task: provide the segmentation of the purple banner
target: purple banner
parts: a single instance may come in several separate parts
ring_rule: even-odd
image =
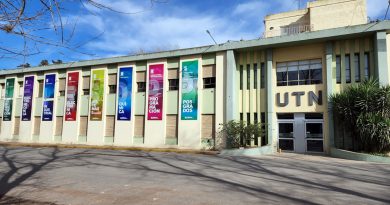
[[[31,119],[32,102],[33,98],[34,80],[34,76],[30,76],[25,78],[24,87],[23,103],[22,108],[22,121],[30,121]]]
[[[42,121],[52,121],[53,115],[53,101],[51,100],[47,100],[49,101],[44,101],[43,108],[43,110]]]
[[[158,64],[156,65],[150,65],[149,68],[149,84],[148,105],[148,120],[162,120],[163,106],[163,92],[164,70],[164,64]]]

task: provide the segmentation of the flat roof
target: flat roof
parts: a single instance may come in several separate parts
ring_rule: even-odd
[[[190,48],[143,54],[127,56],[123,56],[90,60],[71,62],[60,64],[55,64],[44,66],[40,66],[25,68],[15,68],[0,70],[0,76],[31,72],[37,72],[54,70],[72,68],[77,68],[98,65],[113,64],[125,62],[129,62],[142,61],[154,59],[169,58],[191,55],[196,55],[216,52],[230,50],[255,49],[265,49],[274,47],[287,46],[311,42],[316,42],[341,39],[366,35],[380,31],[390,32],[390,21],[381,21],[360,25],[351,26],[301,33],[293,35],[272,37],[270,38],[263,38],[251,40],[237,41],[233,41],[221,44]]]

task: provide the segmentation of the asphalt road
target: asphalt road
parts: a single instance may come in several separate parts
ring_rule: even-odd
[[[318,156],[313,156],[293,154],[285,154],[255,158],[246,158],[151,152],[72,149],[40,148],[22,148],[0,147],[0,204],[32,204],[36,205],[57,204],[97,204],[101,205],[114,204],[172,204],[197,205],[219,204],[223,205],[254,204],[390,204],[390,165],[351,161]]]

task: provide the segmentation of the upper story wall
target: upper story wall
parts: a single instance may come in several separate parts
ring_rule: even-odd
[[[308,2],[306,9],[298,10],[265,16],[265,33],[264,37],[270,37],[295,34],[304,32],[321,30],[362,24],[366,24],[367,22],[366,0],[318,0],[316,1]]]

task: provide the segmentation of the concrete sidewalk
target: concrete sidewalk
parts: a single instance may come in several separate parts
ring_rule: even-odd
[[[157,152],[78,149],[67,149],[55,147],[43,148],[19,147],[0,147],[0,193],[6,197],[1,200],[14,199],[21,199],[36,203],[51,204],[95,204],[99,205],[116,204],[181,204],[191,205],[210,204],[232,205],[243,204],[390,204],[390,165],[352,161],[326,157],[294,154],[283,154],[256,158],[238,157],[226,157],[215,155],[203,155]]]

